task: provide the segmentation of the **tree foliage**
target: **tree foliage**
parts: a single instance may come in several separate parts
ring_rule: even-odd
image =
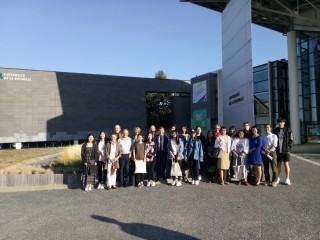
[[[167,75],[165,74],[163,70],[159,70],[155,75],[155,79],[167,79]]]
[[[158,126],[156,127],[162,126],[168,129],[171,125],[171,114],[172,104],[171,93],[155,93],[147,92],[146,95],[147,117],[147,122],[148,126],[153,125]],[[166,79],[167,77],[163,70],[159,70],[155,75],[155,79]]]

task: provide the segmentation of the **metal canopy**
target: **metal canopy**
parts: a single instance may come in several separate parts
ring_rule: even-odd
[[[290,31],[294,30],[315,31],[320,31],[320,0],[251,0],[252,4],[252,22],[256,24],[285,34]],[[215,11],[222,12],[228,4],[229,0],[179,0],[182,2],[190,2]]]

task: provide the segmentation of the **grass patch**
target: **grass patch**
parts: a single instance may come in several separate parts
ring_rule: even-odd
[[[81,149],[81,145],[72,145],[74,146],[69,146],[65,148],[64,149],[60,154],[57,160],[56,160],[49,164],[49,166],[55,173],[58,172],[64,172],[62,173],[71,172],[78,172],[82,170]]]
[[[65,148],[61,147],[55,147],[53,148],[34,148],[15,150],[17,149],[5,150],[0,150],[0,169],[6,168],[11,166],[17,164],[21,163],[27,160],[30,160],[35,159],[39,157],[46,156],[59,153]]]

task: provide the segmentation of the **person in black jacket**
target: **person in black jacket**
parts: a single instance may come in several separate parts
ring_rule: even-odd
[[[289,165],[290,157],[290,153],[293,142],[293,135],[290,129],[285,126],[286,121],[283,117],[277,120],[277,121],[279,125],[280,126],[275,129],[274,130],[274,134],[276,134],[278,138],[278,145],[276,149],[277,157],[278,178],[277,183],[281,182],[280,181],[281,163],[283,162],[285,169],[286,177],[285,184],[287,185],[291,185],[290,176],[290,169]]]
[[[83,163],[83,180],[85,188],[85,191],[91,191],[95,182],[97,170],[96,168],[97,164],[97,155],[98,150],[97,146],[94,141],[94,137],[92,134],[88,134],[86,141],[83,144],[81,150],[81,156]]]

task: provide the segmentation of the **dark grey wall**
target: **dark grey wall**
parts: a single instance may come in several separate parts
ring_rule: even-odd
[[[190,93],[190,84],[184,81],[176,80],[158,80],[146,78],[125,77],[70,73],[38,71],[0,68],[0,74],[4,75],[21,74],[11,79],[0,79],[0,143],[65,140],[82,139],[90,132],[97,134],[102,130],[111,133],[115,124],[119,123],[122,127],[132,129],[137,126],[147,130],[145,96],[146,91],[160,92]]]

